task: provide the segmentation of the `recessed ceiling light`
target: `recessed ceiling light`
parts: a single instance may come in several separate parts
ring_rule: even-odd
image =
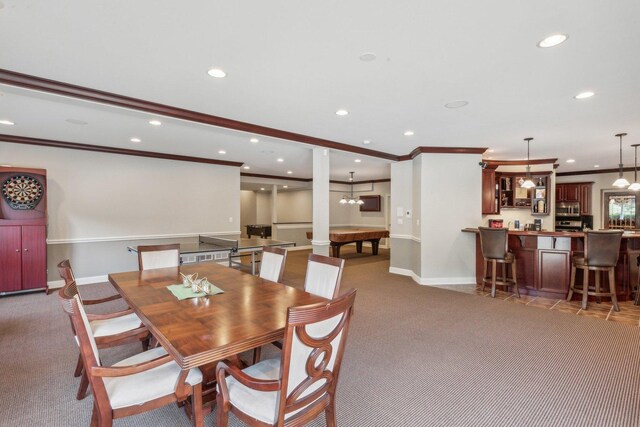
[[[226,151],[224,150],[220,150],[219,149],[218,154],[226,154]]]
[[[450,109],[460,108],[465,106],[468,105],[468,101],[460,100],[458,101],[453,101],[448,103],[443,106]]]
[[[258,138],[251,138],[250,141],[252,143],[257,143],[259,142]]]
[[[278,157],[277,162],[284,162],[284,159],[283,158],[279,158]]]
[[[243,167],[245,170],[249,170],[250,168],[251,167],[247,165]]]
[[[286,174],[290,174],[294,173],[290,170],[286,172],[288,173]]]
[[[0,124],[7,125],[11,126],[15,124],[15,123],[9,120],[3,119],[1,121],[0,119]]]
[[[217,78],[222,78],[226,77],[227,73],[222,70],[217,68],[210,68],[207,73],[211,76]]]
[[[404,132],[404,136],[413,136],[414,134],[415,133],[411,130],[408,130]]]
[[[367,52],[368,53],[364,53],[359,56],[359,59],[364,62],[370,62],[374,61],[377,57],[375,53]]]
[[[284,185],[283,188],[285,188],[285,189],[289,187],[286,185]]]
[[[350,113],[346,110],[342,109],[338,110],[337,110],[335,114],[339,116],[345,116],[349,114]]]
[[[492,153],[496,151],[494,149],[490,149],[486,151],[489,153]]]
[[[545,48],[553,47],[558,45],[562,43],[567,40],[568,36],[569,35],[563,34],[553,34],[540,41],[537,45],[538,47]]]
[[[568,159],[567,158],[566,163],[575,163],[575,159]]]
[[[150,120],[149,123],[150,124],[154,126],[160,126],[162,124],[161,121],[157,120],[153,119],[155,120]]]
[[[576,99],[584,99],[589,98],[595,95],[595,93],[591,91],[586,91],[580,93],[573,97]]]
[[[259,189],[263,191],[266,189],[262,187]]]
[[[66,119],[66,122],[77,125],[87,125],[88,123],[88,122],[83,120],[75,119],[69,118],[71,119]]]
[[[369,140],[364,140],[363,143],[365,145],[367,145],[371,143],[371,141]]]
[[[140,143],[141,141],[141,139],[139,138],[133,137],[135,138],[131,138],[130,141],[134,143]]]
[[[592,167],[597,168],[601,167],[600,166],[599,164],[596,164]]]
[[[354,162],[357,163],[361,163],[361,159],[355,159]]]

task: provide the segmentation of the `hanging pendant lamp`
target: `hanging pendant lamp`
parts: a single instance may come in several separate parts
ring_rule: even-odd
[[[640,183],[638,182],[637,175],[637,150],[639,145],[640,147],[640,144],[633,144],[632,147],[634,147],[635,151],[634,168],[634,181],[628,188],[628,190],[635,191],[639,191],[640,189]]]
[[[354,172],[350,172],[349,171],[350,175],[349,181],[351,182],[350,187],[350,194],[348,195],[343,195],[342,199],[338,202],[341,204],[346,205],[346,204],[353,205],[363,205],[364,201],[358,198],[354,197],[353,192],[353,176]]]
[[[622,152],[622,137],[627,135],[627,133],[619,133],[614,136],[619,137],[620,141],[620,156],[619,171],[619,175],[618,179],[616,179],[612,185],[619,188],[624,188],[629,186],[629,182],[623,177],[623,173]]]
[[[530,150],[529,152],[530,141],[534,139],[530,137],[524,139],[527,143],[527,166],[526,179],[521,185],[522,188],[528,189],[533,188],[537,185],[532,181],[530,170],[530,157],[529,159]]]

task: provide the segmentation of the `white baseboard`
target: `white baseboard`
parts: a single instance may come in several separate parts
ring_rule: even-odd
[[[102,276],[97,276],[80,278],[76,278],[77,285],[83,285],[99,283],[108,282],[108,275],[100,275]],[[57,280],[55,281],[49,281],[47,284],[49,289],[56,289],[61,288],[65,285],[63,280]]]
[[[286,249],[289,251],[293,251],[306,250],[313,249],[313,246],[311,245],[305,245],[303,246],[287,247]]]
[[[421,285],[430,286],[453,285],[467,285],[476,283],[476,277],[452,277],[436,278],[420,277],[411,270],[394,267],[389,267],[389,273],[412,277],[415,282]]]

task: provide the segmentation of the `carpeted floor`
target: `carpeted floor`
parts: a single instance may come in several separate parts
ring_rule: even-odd
[[[345,251],[346,265],[342,288],[358,287],[355,311],[336,401],[339,426],[640,426],[640,328],[441,289],[416,285],[410,278],[388,274],[388,253],[377,257]],[[74,398],[78,382],[72,375],[77,353],[68,322],[60,308],[55,294],[49,296],[40,293],[0,298],[0,426],[89,426],[92,398],[79,402]],[[115,426],[190,426],[182,410],[173,405],[145,414],[116,421]],[[302,286],[307,252],[290,252],[285,275],[286,284]],[[136,351],[137,346],[102,352],[105,363],[110,364]],[[84,295],[109,294],[108,285],[81,287]],[[204,420],[207,426],[215,426],[215,417],[211,414]],[[324,419],[317,419],[312,426],[324,426]],[[231,425],[241,425],[234,418]]]

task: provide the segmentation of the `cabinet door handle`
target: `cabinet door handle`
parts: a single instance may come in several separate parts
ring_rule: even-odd
[[[17,249],[14,251],[19,252],[20,252],[20,249]]]
[[[24,251],[27,252],[28,250],[29,249],[25,248]]]

